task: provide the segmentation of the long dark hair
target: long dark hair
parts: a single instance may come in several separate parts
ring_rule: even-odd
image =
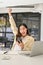
[[[30,37],[29,30],[26,24],[23,23],[19,25],[18,29],[18,33],[16,37],[21,37],[22,36],[20,32],[20,26],[24,26],[27,30],[27,35],[29,35]]]

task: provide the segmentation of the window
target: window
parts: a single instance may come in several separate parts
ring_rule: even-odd
[[[40,40],[40,22],[41,14],[39,13],[35,13],[30,12],[26,13],[12,13],[14,19],[15,19],[17,27],[20,25],[18,24],[25,23],[27,25],[31,35],[32,36],[36,39],[34,40]],[[10,26],[9,19],[9,18],[8,14],[0,14],[0,36],[5,37],[7,38],[7,42],[5,44],[6,47],[10,47],[10,44],[12,46],[14,40],[14,36]]]
[[[20,23],[25,23],[27,25],[30,32],[31,36],[33,36],[35,40],[40,40],[40,24],[41,14],[39,13],[34,13],[31,12],[27,13],[17,13],[17,21],[16,19],[17,23],[16,21],[18,27]]]
[[[6,38],[6,43],[4,39],[5,47],[11,47],[9,45],[13,42],[14,36],[10,26],[9,19],[8,15],[6,14],[0,14],[0,40],[2,38]]]

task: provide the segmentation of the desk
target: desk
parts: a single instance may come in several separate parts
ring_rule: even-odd
[[[6,54],[2,54],[1,56],[0,54],[0,65],[43,65],[43,55],[42,55],[31,57],[23,55],[18,55],[20,54],[16,55],[12,54],[11,55],[7,54],[6,56]],[[7,58],[7,59],[4,58],[8,57]]]

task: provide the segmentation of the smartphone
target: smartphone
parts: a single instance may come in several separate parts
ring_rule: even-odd
[[[17,37],[17,40],[20,44],[22,41],[21,37]]]

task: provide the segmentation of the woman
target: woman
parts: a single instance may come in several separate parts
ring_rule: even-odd
[[[11,25],[12,30],[14,34],[15,38],[14,37],[14,42],[12,48],[14,50],[27,50],[28,51],[29,50],[30,51],[34,42],[34,38],[29,35],[28,29],[26,25],[24,24],[22,24],[18,27],[20,28],[17,28],[14,20],[11,13],[12,9],[8,9],[9,19],[9,21]],[[19,41],[18,40],[17,41],[18,37],[22,39],[23,40]]]

